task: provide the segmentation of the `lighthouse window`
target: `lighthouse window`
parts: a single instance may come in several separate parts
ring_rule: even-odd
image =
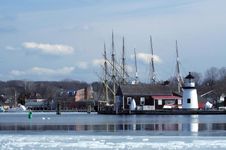
[[[189,99],[191,98],[187,99],[187,103],[191,103],[191,99]]]

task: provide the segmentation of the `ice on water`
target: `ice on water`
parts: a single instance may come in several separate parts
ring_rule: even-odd
[[[44,149],[49,150],[54,149],[77,149],[82,150],[97,149],[106,150],[112,149],[117,150],[128,149],[132,150],[151,149],[157,150],[162,149],[168,149],[173,150],[177,149],[190,150],[198,149],[199,150],[210,150],[214,149],[219,150],[226,150],[226,137],[207,137],[177,136],[137,136],[133,137],[129,136],[105,136],[97,135],[99,136],[69,135],[22,135],[24,134],[8,135],[7,134],[0,137],[0,149],[5,149],[3,150],[12,149],[30,150],[33,149]]]
[[[210,150],[214,149],[221,150],[226,150],[226,116],[222,115],[214,116],[210,115],[200,116],[190,116],[186,115],[176,116],[163,116],[133,115],[123,116],[111,115],[113,116],[105,115],[67,113],[63,113],[59,116],[54,113],[33,113],[32,119],[28,119],[26,113],[14,114],[16,113],[0,113],[0,150],[30,150],[35,149],[45,150],[66,149],[87,150],[91,149],[110,150],[138,150],[153,149],[155,150],[164,149],[176,150],[174,149],[192,150],[196,149],[201,150]]]

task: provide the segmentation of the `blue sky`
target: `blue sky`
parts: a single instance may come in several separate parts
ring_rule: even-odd
[[[221,68],[225,66],[226,46],[226,12],[225,8],[226,4],[226,0],[122,0],[15,0],[0,0],[0,65],[1,69],[0,76],[0,80],[12,80],[16,79],[29,80],[59,80],[70,79],[90,82],[99,80],[97,76],[102,74],[100,66],[102,58],[104,41],[106,43],[108,54],[110,57],[111,43],[111,33],[114,29],[116,50],[116,54],[119,61],[122,47],[122,37],[125,36],[126,46],[126,57],[127,69],[131,76],[135,75],[134,70],[133,49],[136,48],[138,59],[138,72],[140,80],[144,82],[149,82],[148,60],[150,53],[149,35],[152,35],[153,40],[154,52],[156,56],[156,63],[157,79],[162,80],[172,77],[175,73],[176,60],[175,47],[175,40],[178,40],[179,52],[181,63],[182,74],[186,75],[188,71],[193,71],[202,73],[207,69],[213,66]]]

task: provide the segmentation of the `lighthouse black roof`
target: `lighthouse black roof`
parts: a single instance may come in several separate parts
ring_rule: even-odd
[[[191,72],[188,73],[190,74],[186,76],[185,79],[194,79],[194,76],[191,75]]]

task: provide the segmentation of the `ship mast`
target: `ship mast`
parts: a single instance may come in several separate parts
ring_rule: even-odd
[[[115,54],[114,39],[114,35],[112,30],[112,75],[113,89],[113,100],[115,105],[115,101],[116,89],[116,83],[115,68]]]
[[[122,54],[122,84],[125,84],[125,44],[124,35],[122,40],[123,40]]]
[[[107,74],[108,73],[107,69],[108,71],[107,66],[107,61],[106,46],[104,42],[104,80],[105,94],[105,99],[108,105],[109,101],[108,96],[108,85]]]
[[[134,51],[135,63],[135,84],[139,83],[138,82],[138,73],[137,64],[136,51],[134,47]]]
[[[179,57],[178,48],[177,39],[176,42],[176,56],[177,54],[176,63],[176,69],[177,83],[178,91],[180,94],[181,91],[183,80],[180,73],[180,64]]]
[[[151,71],[151,74],[150,72],[151,77],[150,78],[150,82],[154,84],[156,83],[156,76],[154,62],[154,54],[153,50],[154,52],[153,47],[152,40],[152,36],[150,36],[150,40],[151,52],[151,60],[150,65],[151,69],[150,67]]]

